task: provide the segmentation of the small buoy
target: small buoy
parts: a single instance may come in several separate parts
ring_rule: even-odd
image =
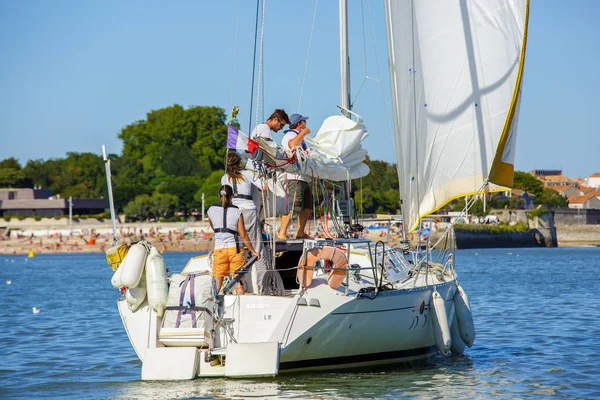
[[[32,310],[33,314],[39,314],[41,311],[41,309],[38,309],[38,308],[34,306],[33,308],[32,306]]]
[[[32,258],[35,257],[35,252],[32,250],[30,250],[28,254],[28,258]]]
[[[7,284],[9,285],[13,283],[12,282],[11,280],[7,280],[6,283]]]

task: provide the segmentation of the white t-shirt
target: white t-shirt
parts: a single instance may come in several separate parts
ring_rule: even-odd
[[[251,139],[256,140],[256,138],[261,137],[265,139],[273,140],[272,137],[272,133],[270,128],[265,122],[256,126],[252,132],[250,136]],[[248,158],[246,165],[246,169],[253,171],[254,169],[254,164],[252,159]]]
[[[242,182],[236,184],[237,194],[252,197],[252,185],[256,186],[258,189],[262,189],[262,185],[260,180],[254,172],[245,169],[241,171],[244,178]],[[232,200],[232,204],[241,209],[252,210],[256,210],[256,205],[252,199],[246,199],[238,197],[235,197],[235,190],[234,193],[234,197]],[[221,180],[221,185],[230,185],[233,189],[233,183],[229,176],[226,173]]]
[[[299,133],[298,131],[294,130],[288,130],[284,135],[283,139],[282,140],[282,146],[287,150],[291,150],[289,146],[289,141],[295,138]],[[306,175],[298,174],[286,173],[287,175],[287,179],[290,180],[299,180],[303,181],[308,182],[310,181],[310,177]]]
[[[215,249],[232,248],[236,248],[236,242],[235,237],[233,234],[225,232],[215,232],[214,237]],[[207,214],[212,224],[215,229],[223,227],[223,207],[215,205],[208,208]],[[233,207],[228,207],[226,216],[227,228],[237,231],[238,222],[242,213],[240,209]]]
[[[257,137],[261,137],[263,138],[272,140],[272,135],[270,127],[265,123],[261,123],[255,127],[251,134],[251,139],[256,139]]]

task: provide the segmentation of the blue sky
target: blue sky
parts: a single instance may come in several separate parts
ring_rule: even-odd
[[[240,106],[242,128],[248,131],[255,8],[255,1],[241,0],[238,50],[235,58],[238,1],[131,1],[21,0],[0,2],[0,159],[15,157],[24,165],[30,159],[63,158],[68,151],[101,153],[101,145],[106,144],[110,153],[121,153],[121,143],[117,137],[122,127],[144,118],[147,111],[171,105],[217,105],[228,111],[234,103]],[[596,19],[600,12],[600,1],[531,0],[528,50],[517,146],[516,169],[527,171],[536,168],[561,168],[567,176],[587,176],[600,170],[600,137],[597,120],[600,88],[600,32]],[[265,18],[264,79],[264,106],[259,113],[261,121],[276,107],[284,107],[290,114],[297,111],[315,1],[267,1]],[[361,1],[350,0],[350,36],[353,98],[366,75],[378,78],[377,55],[381,69],[385,103],[381,83],[367,79],[354,105],[354,110],[363,116],[371,134],[364,144],[372,158],[395,162],[384,104],[389,108],[389,84],[382,2],[370,1],[375,42],[373,46],[366,5],[362,2],[365,19],[365,34],[363,42]],[[318,4],[300,110],[311,117],[309,126],[316,132],[323,118],[338,113],[339,81],[337,0],[321,0]]]

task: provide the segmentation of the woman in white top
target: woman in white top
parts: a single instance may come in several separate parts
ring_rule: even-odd
[[[241,239],[244,244],[252,254],[260,259],[260,256],[254,249],[246,231],[243,218],[241,218],[241,210],[232,204],[233,192],[231,186],[222,185],[219,192],[220,203],[210,207],[207,212],[210,226],[214,231],[213,273],[217,286],[217,294],[220,290],[224,277],[234,273],[238,269],[244,266],[246,262],[244,250],[240,248],[238,238]],[[244,294],[244,289],[242,284],[237,283],[236,288],[236,294]]]
[[[260,293],[262,286],[262,282],[267,266],[264,254],[264,248],[262,240],[260,224],[256,205],[253,200],[253,190],[263,190],[262,184],[255,172],[242,168],[240,155],[234,151],[230,151],[227,156],[226,173],[221,180],[221,184],[230,186],[233,191],[233,196],[232,203],[241,210],[246,230],[254,248],[261,257],[254,265],[250,272],[250,280],[246,280],[247,291],[256,293]]]

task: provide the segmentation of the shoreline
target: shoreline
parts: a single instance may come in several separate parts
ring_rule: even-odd
[[[67,224],[57,224],[53,221],[29,221],[25,220],[18,225],[12,221],[8,224],[0,225],[0,255],[28,255],[31,250],[36,254],[101,253],[112,247],[112,223],[89,220],[85,223],[79,223],[70,228]],[[206,252],[212,248],[212,231],[207,222],[191,222],[159,223],[145,223],[117,224],[119,243],[131,243],[145,238],[162,253],[169,252]],[[600,247],[600,225],[567,225],[556,227],[558,247]],[[371,230],[363,236],[374,241],[386,240],[385,230]],[[400,239],[399,230],[395,227],[390,230],[390,237],[386,244],[390,246],[397,245]],[[317,233],[313,228],[313,238]],[[411,236],[413,243],[415,238]],[[496,248],[493,244],[490,248]]]

